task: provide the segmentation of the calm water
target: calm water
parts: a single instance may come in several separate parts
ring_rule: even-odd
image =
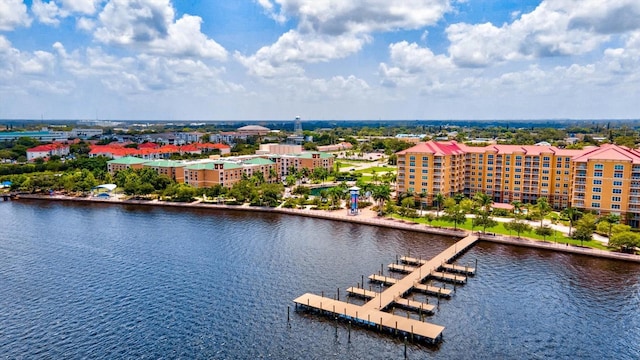
[[[332,294],[360,282],[360,276],[377,272],[382,264],[392,263],[397,253],[428,258],[453,243],[452,239],[356,225],[278,215],[115,206],[55,204],[22,201],[0,203],[0,358],[85,358],[318,359],[349,359],[403,358],[403,342],[362,329],[352,329],[352,343],[347,342],[347,327],[340,324],[336,338],[333,322],[310,314],[294,313],[292,300],[306,292]],[[427,321],[445,326],[444,341],[439,347],[409,346],[409,358],[491,359],[555,358],[640,359],[640,265],[481,243],[459,260],[468,264],[478,259],[479,272],[449,300],[442,302],[439,311]],[[287,305],[292,305],[291,324],[286,326]]]

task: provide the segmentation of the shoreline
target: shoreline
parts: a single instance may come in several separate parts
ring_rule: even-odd
[[[119,200],[73,197],[57,195],[53,196],[31,195],[21,195],[15,200],[37,200],[69,202],[111,204],[124,205],[149,206],[240,211],[247,211],[282,214],[337,221],[387,228],[440,235],[461,238],[472,233],[465,230],[456,230],[448,228],[438,228],[425,225],[387,218],[367,217],[356,215],[347,215],[344,209],[334,211],[262,207],[242,205],[222,205],[197,201],[189,203],[178,203],[153,200]],[[523,238],[477,233],[481,241],[560,252],[576,254],[609,259],[640,263],[640,255],[629,254],[543,241],[539,241]]]

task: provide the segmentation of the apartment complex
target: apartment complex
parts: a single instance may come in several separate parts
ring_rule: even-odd
[[[549,146],[491,145],[483,147],[473,147],[451,142],[430,142],[422,143],[398,153],[397,193],[411,193],[421,197],[426,204],[433,204],[434,196],[440,193],[446,196],[462,193],[470,197],[481,191],[492,197],[495,203],[509,203],[517,201],[524,203],[534,203],[541,197],[545,197],[556,210],[570,206],[588,211],[621,214],[632,227],[640,227],[640,152],[626,147],[607,144],[582,150],[568,150]]]
[[[280,181],[293,172],[305,169],[312,170],[320,166],[330,171],[333,166],[333,156],[324,153],[312,152],[290,155],[279,155],[273,154],[263,155],[232,157],[191,161],[148,160],[136,157],[128,156],[108,161],[108,171],[114,176],[116,172],[129,168],[151,168],[161,175],[165,175],[180,183],[185,183],[197,187],[208,187],[219,185],[230,187],[245,177],[251,177],[259,173],[266,182],[273,183]]]

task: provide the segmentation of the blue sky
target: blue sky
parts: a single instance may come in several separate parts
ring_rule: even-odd
[[[459,119],[640,118],[640,2],[636,0],[501,0],[243,0],[223,1],[167,0],[0,0],[0,118],[93,119],[156,119],[179,120],[291,119],[298,115],[305,119]]]

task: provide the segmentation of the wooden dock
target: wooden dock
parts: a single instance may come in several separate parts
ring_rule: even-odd
[[[457,284],[465,284],[467,280],[467,277],[463,275],[458,275],[450,273],[444,272],[434,271],[429,274],[429,277],[440,281],[449,282]]]
[[[451,264],[443,264],[439,267],[445,271],[454,273],[458,273],[471,276],[471,275],[475,275],[475,268],[473,267],[463,266]]]
[[[420,291],[447,297],[451,296],[451,290],[426,285],[422,282],[429,277],[456,283],[465,283],[467,278],[463,275],[459,275],[437,271],[442,268],[442,264],[448,264],[453,261],[478,241],[478,237],[470,234],[428,261],[415,260],[413,271],[401,279],[380,275],[372,275],[368,277],[370,281],[380,282],[389,286],[384,291],[378,292],[352,287],[347,290],[348,293],[370,299],[363,305],[350,304],[345,302],[312,294],[305,294],[294,300],[297,306],[316,311],[322,314],[355,322],[355,323],[400,335],[434,343],[440,341],[444,327],[408,318],[393,315],[385,311],[391,304],[397,304],[412,310],[426,311],[431,305],[402,298],[414,289]],[[402,262],[409,264],[412,258],[403,257]]]
[[[393,264],[389,265],[389,270],[395,271],[402,272],[402,268],[403,270],[405,265],[407,269],[415,265],[421,265],[427,262],[426,260],[405,256],[399,257],[399,261],[406,265]],[[475,267],[463,266],[454,264],[444,263],[440,265],[440,269],[449,272],[458,273],[468,275],[474,275],[476,271]]]
[[[375,297],[379,294],[376,292],[357,287],[350,287],[346,290],[348,295],[362,297],[360,298],[370,299]]]
[[[426,314],[432,314],[435,310],[436,306],[426,303],[419,302],[407,299],[401,297],[397,297],[394,301],[394,306]],[[347,293],[351,296],[355,296],[366,299],[370,299],[375,297],[380,293],[356,287],[350,287],[347,289]]]
[[[413,288],[413,289],[429,295],[431,295],[444,298],[450,298],[452,294],[452,290],[434,286],[423,284],[415,284]]]
[[[392,263],[388,265],[388,269],[391,271],[403,273],[410,273],[416,270],[416,267],[409,265]]]
[[[382,283],[386,285],[392,285],[397,284],[398,280],[392,277],[385,276],[374,274],[367,277],[370,281],[378,283]]]
[[[346,321],[351,321],[357,324],[387,332],[399,336],[405,336],[414,341],[436,342],[440,340],[444,329],[443,326],[428,323],[413,319],[395,315],[385,312],[373,309],[365,309],[361,306],[340,301],[307,293],[295,299],[294,303],[298,306],[319,312],[320,314],[342,319]]]

